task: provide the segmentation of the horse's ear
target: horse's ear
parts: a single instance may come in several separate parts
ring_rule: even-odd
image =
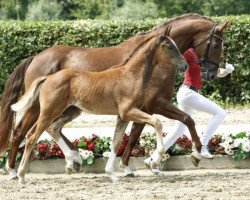
[[[230,26],[231,23],[228,21],[227,21],[223,23],[218,25],[216,28],[216,32],[223,32],[224,30],[225,29]]]

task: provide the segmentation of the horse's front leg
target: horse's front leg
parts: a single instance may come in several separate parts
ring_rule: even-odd
[[[121,143],[123,138],[123,133],[124,133],[129,122],[127,121],[122,120],[118,114],[117,119],[116,126],[114,135],[111,148],[111,153],[105,168],[106,173],[110,176],[113,182],[114,182],[118,181],[118,177],[115,175],[114,168],[116,157],[117,154]],[[126,174],[127,169],[125,167],[124,170]]]
[[[187,126],[191,135],[191,137],[195,145],[196,151],[193,152],[191,157],[192,159],[193,164],[197,167],[201,158],[200,153],[201,149],[201,145],[202,146],[196,131],[195,124],[194,120],[186,113],[180,110],[180,109],[173,105],[165,99],[159,99],[157,103],[155,108],[154,113],[159,114],[171,119],[177,120],[181,122]],[[170,135],[173,137],[175,137],[175,135]]]

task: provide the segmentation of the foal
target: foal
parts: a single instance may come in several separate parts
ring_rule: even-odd
[[[38,119],[29,131],[28,130],[24,154],[18,169],[19,184],[25,184],[25,173],[32,148],[40,136],[54,120],[61,116],[64,110],[73,105],[88,113],[111,115],[118,115],[121,120],[132,121],[139,123],[146,123],[153,126],[156,129],[158,158],[154,161],[157,165],[160,161],[163,153],[162,127],[161,122],[156,118],[140,110],[143,104],[145,89],[149,81],[155,65],[161,59],[169,60],[170,64],[175,67],[186,68],[187,64],[171,38],[168,37],[170,29],[167,29],[164,35],[157,37],[153,36],[144,46],[138,49],[126,64],[101,72],[81,72],[70,69],[63,70],[53,75],[41,77],[34,81],[30,90],[24,95],[20,101],[12,106],[13,111],[25,110],[30,107],[39,98],[40,108],[40,114]],[[117,137],[114,137],[112,148],[112,154],[108,162],[113,164],[115,156],[118,150],[123,135],[116,133]],[[73,169],[73,158],[66,153],[65,158],[67,163],[66,169]],[[117,180],[112,168],[107,167],[106,171],[110,174],[113,181]]]

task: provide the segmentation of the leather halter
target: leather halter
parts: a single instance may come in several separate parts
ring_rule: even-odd
[[[207,72],[207,73],[217,70],[218,66],[219,68],[219,64],[216,62],[212,60],[208,57],[211,44],[212,38],[215,37],[222,41],[222,42],[224,41],[222,37],[219,36],[214,33],[215,32],[215,28],[217,24],[214,24],[212,28],[212,30],[209,36],[202,41],[202,42],[197,45],[193,46],[193,50],[194,49],[202,44],[207,41],[207,44],[204,54],[198,62],[195,61],[195,63],[199,64],[201,66],[202,70]],[[215,69],[207,69],[207,63],[210,63],[216,66],[217,68]]]

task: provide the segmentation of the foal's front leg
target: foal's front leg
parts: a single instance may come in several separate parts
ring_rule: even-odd
[[[81,166],[81,160],[78,149],[61,133],[61,131],[64,125],[80,115],[81,114],[81,110],[76,107],[72,106],[67,108],[59,118],[58,118],[48,127],[47,132],[52,136],[55,141],[59,146],[63,152],[65,156],[65,159],[67,164],[65,168],[67,174],[71,174],[73,168],[77,171],[79,171]]]
[[[151,165],[152,169],[158,168],[157,167],[161,160],[162,156],[164,152],[163,142],[162,131],[162,125],[159,119],[148,114],[142,111],[137,108],[132,108],[131,110],[123,112],[121,115],[122,119],[125,120],[129,121],[133,121],[137,123],[142,123],[142,124],[146,123],[154,127],[156,131],[157,147],[155,152],[156,152]]]
[[[120,118],[119,114],[117,117],[117,121],[114,135],[111,148],[111,154],[106,165],[105,169],[106,173],[110,176],[113,182],[114,182],[118,181],[118,177],[115,175],[114,168],[116,157],[117,154],[121,143],[123,138],[123,133],[124,133],[129,122],[128,121],[124,121]],[[126,174],[127,169],[125,168],[124,170]]]

